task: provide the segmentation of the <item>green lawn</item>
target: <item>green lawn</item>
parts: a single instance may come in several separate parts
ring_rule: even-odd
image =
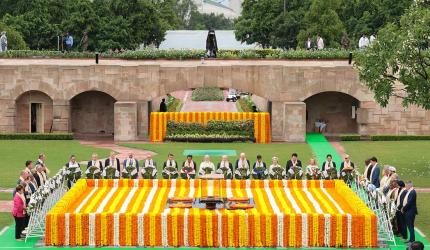
[[[2,163],[0,169],[2,173],[0,176],[0,187],[5,188],[13,188],[19,176],[19,172],[24,169],[26,160],[36,160],[39,153],[43,152],[47,155],[46,163],[51,172],[51,175],[56,173],[68,160],[70,155],[73,154],[77,155],[78,161],[90,159],[92,151],[98,153],[101,157],[109,155],[109,150],[103,149],[98,149],[81,145],[78,141],[70,140],[63,141],[35,140],[0,140],[0,150]]]
[[[412,180],[417,187],[430,187],[429,177],[430,175],[430,141],[399,141],[397,142],[386,141],[382,142],[341,142],[347,154],[351,156],[353,161],[359,166],[362,172],[364,168],[364,160],[369,157],[376,156],[381,165],[389,164],[388,165],[396,166],[397,172],[402,180]]]
[[[237,154],[237,157],[230,157],[230,161],[234,163],[241,152],[245,152],[252,166],[256,159],[256,155],[261,154],[265,163],[269,166],[271,162],[271,158],[275,156],[279,157],[281,165],[285,165],[287,160],[288,160],[293,152],[296,152],[303,163],[305,165],[312,156],[312,152],[310,148],[307,144],[266,144],[244,143],[174,143],[152,144],[143,144],[125,143],[119,145],[123,146],[143,149],[155,152],[157,154],[154,158],[157,163],[159,177],[161,176],[160,169],[163,163],[167,158],[169,152],[174,154],[178,164],[182,164],[186,157],[182,155],[185,149],[203,150],[208,149],[225,149],[236,150]],[[199,165],[202,160],[202,156],[196,156],[194,159],[198,165]],[[219,162],[221,157],[212,157],[212,161],[215,165]]]
[[[430,233],[430,219],[429,221],[430,215],[430,193],[418,193],[417,196],[418,214],[416,218],[416,221],[415,226],[419,229],[425,234],[427,239],[429,239]]]
[[[0,192],[0,200],[12,200],[12,193],[6,192]]]
[[[12,225],[14,220],[12,214],[9,212],[0,212],[0,231],[3,227]]]

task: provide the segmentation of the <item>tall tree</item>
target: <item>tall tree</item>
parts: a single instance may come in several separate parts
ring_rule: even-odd
[[[342,34],[345,30],[343,24],[338,15],[336,11],[340,8],[340,0],[313,0],[309,10],[305,15],[304,20],[305,29],[303,29],[299,32],[298,39],[300,46],[304,46],[303,45],[309,36],[314,37],[318,34],[320,34],[324,41],[325,47],[339,47]]]
[[[429,6],[415,5],[401,17],[400,25],[390,24],[378,32],[378,37],[375,43],[363,52],[357,55],[355,64],[359,72],[360,80],[365,83],[374,94],[376,100],[383,106],[387,105],[391,97],[395,96],[401,98],[404,106],[413,105],[417,105],[430,110],[430,53],[429,49],[430,39],[430,10]]]

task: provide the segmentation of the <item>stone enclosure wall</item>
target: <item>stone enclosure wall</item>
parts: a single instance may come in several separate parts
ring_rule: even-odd
[[[382,108],[376,104],[371,93],[359,82],[356,70],[345,61],[314,61],[208,60],[203,64],[198,61],[139,61],[103,60],[96,66],[92,60],[42,59],[34,59],[20,60],[9,59],[0,61],[0,132],[25,132],[26,128],[25,111],[22,106],[26,101],[20,97],[31,91],[39,91],[52,100],[52,109],[46,104],[45,133],[48,126],[55,132],[66,131],[98,132],[113,133],[116,140],[131,140],[148,138],[148,102],[174,91],[206,86],[225,88],[234,88],[253,93],[271,102],[272,122],[272,136],[275,141],[301,142],[305,140],[306,129],[312,126],[309,122],[319,116],[327,116],[332,122],[330,133],[341,133],[354,130],[361,134],[430,134],[430,112],[416,107],[403,108],[400,100],[394,98],[387,108]],[[343,123],[350,114],[349,99],[358,101],[357,119]],[[336,98],[330,98],[326,92],[339,92]],[[329,101],[322,105],[318,105],[319,101],[313,97],[318,94],[319,100]],[[100,99],[94,93],[105,93]],[[308,115],[308,125],[306,125],[306,111]],[[94,115],[99,117],[93,122]]]

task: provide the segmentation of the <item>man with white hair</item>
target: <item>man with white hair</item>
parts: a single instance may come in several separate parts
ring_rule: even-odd
[[[36,172],[34,176],[34,177],[36,181],[37,187],[43,186],[46,180],[47,180],[47,176],[45,172],[45,168],[44,165],[39,165],[41,164],[37,165],[36,166]]]
[[[7,40],[6,31],[2,31],[0,37],[0,52],[6,52],[7,50],[7,44],[8,44]]]
[[[229,163],[228,157],[227,155],[223,155],[220,163],[218,163],[216,173],[225,175],[224,176],[224,179],[232,179],[233,177],[232,173],[233,169],[232,163],[230,161]]]
[[[133,152],[129,152],[128,154],[128,158],[123,161],[123,167],[124,169],[128,167],[132,167],[131,166],[135,167],[138,172],[139,170],[139,164],[138,160],[134,158],[134,156]]]
[[[156,179],[157,177],[157,166],[156,162],[152,159],[152,155],[150,154],[148,154],[144,162],[141,170],[141,174],[143,179]]]
[[[87,165],[87,169],[92,166],[96,167],[100,169],[100,171],[103,171],[103,166],[102,161],[98,160],[98,155],[97,153],[93,153],[92,155],[92,159],[89,161],[88,161]]]
[[[202,176],[209,174],[214,174],[215,172],[215,168],[214,164],[210,161],[210,157],[209,155],[205,155],[203,159],[203,162],[201,162],[199,171],[199,175]]]
[[[415,241],[415,237],[414,226],[415,217],[418,213],[416,204],[417,194],[413,186],[413,185],[412,181],[407,181],[405,186],[406,192],[406,194],[403,201],[403,206],[401,209],[401,211],[404,215],[406,227],[409,232],[409,241],[406,242],[413,242]]]
[[[235,170],[235,178],[238,179],[249,179],[250,175],[250,163],[248,159],[246,157],[245,153],[241,152],[243,153],[240,153],[240,157],[237,161],[236,159]]]

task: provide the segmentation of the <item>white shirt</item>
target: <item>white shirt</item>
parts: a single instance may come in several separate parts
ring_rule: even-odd
[[[320,50],[324,49],[324,42],[322,38],[320,36],[317,40],[317,48]]]
[[[359,47],[360,49],[368,47],[369,43],[369,39],[366,37],[361,37],[359,41]]]
[[[371,45],[376,39],[377,38],[373,35],[371,35],[369,41]]]

